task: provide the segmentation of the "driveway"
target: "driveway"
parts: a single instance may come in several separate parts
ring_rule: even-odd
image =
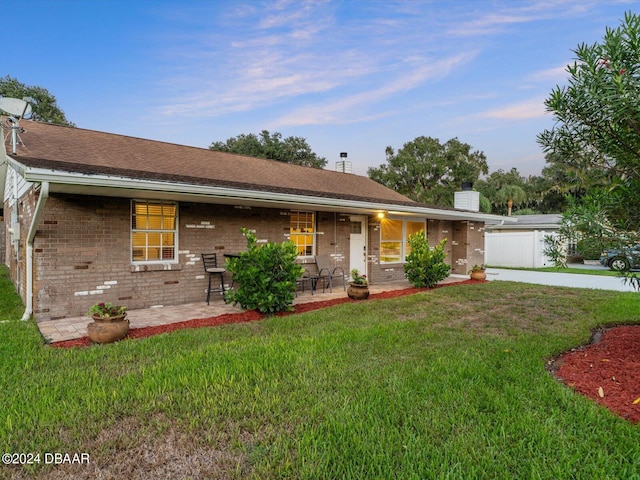
[[[625,284],[621,278],[615,277],[595,275],[529,271],[494,268],[488,268],[486,271],[488,281],[512,281],[544,285],[610,290],[627,292],[634,292],[636,291],[630,284]],[[592,269],[601,269],[605,267],[594,267]]]

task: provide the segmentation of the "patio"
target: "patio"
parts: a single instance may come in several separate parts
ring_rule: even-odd
[[[137,310],[127,311],[131,329],[163,325],[195,319],[218,317],[225,314],[244,312],[239,306],[225,304],[220,295],[212,296],[210,305],[207,305],[205,299],[201,302],[171,306],[160,306]],[[93,321],[88,317],[84,316],[39,322],[38,326],[42,335],[47,343],[52,343],[81,338],[87,336],[87,324]],[[316,290],[312,296],[310,291],[299,291],[293,305],[324,301],[346,297],[346,292],[340,287],[333,288],[333,292]],[[368,286],[371,294],[406,289],[412,286],[407,280],[382,283]],[[438,284],[456,283],[466,280],[467,276],[455,275],[449,277]]]

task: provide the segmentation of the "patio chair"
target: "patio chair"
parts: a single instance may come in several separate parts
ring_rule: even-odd
[[[216,253],[201,254],[205,272],[209,275],[209,279],[207,293],[207,306],[210,302],[210,296],[212,291],[217,292],[221,292],[223,295],[225,291],[224,284],[224,274],[227,269],[217,266],[217,257]],[[219,275],[220,281],[220,287],[216,289],[211,289],[211,280],[214,275]]]
[[[310,290],[312,295],[313,295],[318,279],[318,269],[316,264],[314,260],[314,263],[304,262],[299,263],[304,267],[304,271],[300,277],[296,281],[297,286],[296,291],[296,297],[297,295],[297,290],[301,288],[304,294],[305,288],[305,284],[309,283]]]
[[[340,267],[331,268],[329,256],[325,255],[315,257],[318,270],[318,281],[322,281],[323,287],[323,294],[327,283],[332,293],[333,279],[341,279],[343,287],[343,290],[346,290],[346,283],[344,270]]]

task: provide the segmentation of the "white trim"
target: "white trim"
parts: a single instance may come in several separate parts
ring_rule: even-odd
[[[406,247],[408,242],[407,227],[407,222],[420,223],[424,226],[423,230],[426,237],[427,233],[427,219],[420,217],[403,217],[399,218],[395,216],[389,216],[387,220],[396,220],[402,222],[402,238],[400,241],[400,260],[396,261],[386,262],[382,260],[382,254],[380,254],[380,265],[402,264],[406,263]],[[383,241],[382,236],[382,223],[381,221],[380,232],[380,243],[382,244]],[[388,240],[391,241],[398,241],[396,240]]]
[[[38,225],[44,211],[44,207],[49,196],[49,184],[45,181],[40,186],[40,192],[26,239],[26,291],[25,298],[26,302],[25,311],[22,318],[23,321],[29,320],[33,312],[33,276],[34,272],[33,251],[33,247]]]
[[[174,201],[169,201],[161,199],[156,200],[150,199],[131,199],[129,212],[130,218],[130,233],[129,237],[130,241],[130,259],[131,265],[151,265],[164,264],[171,265],[179,263],[179,239],[178,235],[179,231],[179,203]],[[160,233],[169,232],[174,234],[174,256],[170,259],[161,258],[157,260],[151,260],[135,261],[133,258],[133,238],[134,230],[132,225],[133,207],[136,202],[150,204],[150,203],[174,205],[176,209],[175,216],[175,225],[173,230],[135,229],[135,231],[147,234],[152,233]]]

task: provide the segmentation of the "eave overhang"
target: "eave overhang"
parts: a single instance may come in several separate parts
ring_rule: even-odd
[[[450,210],[427,207],[421,204],[399,204],[391,202],[355,200],[278,192],[175,182],[132,178],[122,176],[87,174],[42,168],[28,167],[11,157],[7,156],[8,162],[26,181],[34,183],[49,182],[51,193],[55,193],[132,198],[160,199],[184,202],[220,204],[275,208],[299,209],[358,214],[376,215],[381,212],[390,216],[411,216],[445,220],[465,220],[483,222],[487,220],[513,222],[517,220],[502,216],[459,210]]]

